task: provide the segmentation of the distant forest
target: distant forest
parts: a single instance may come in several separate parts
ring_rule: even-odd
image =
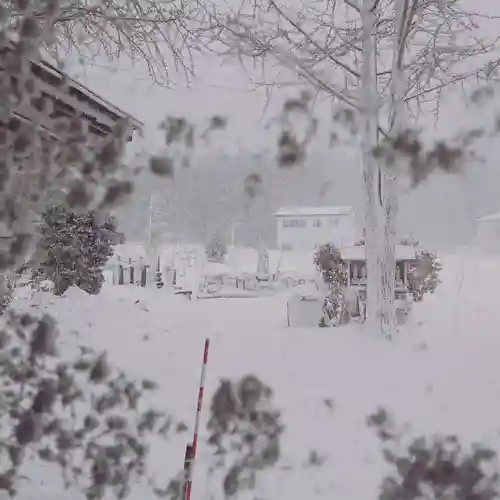
[[[133,204],[122,208],[118,214],[120,229],[124,231],[129,241],[145,241],[147,236],[148,207],[150,194],[154,195],[154,232],[163,234],[163,239],[185,242],[205,242],[216,232],[229,243],[233,226],[236,244],[255,246],[262,244],[272,248],[276,245],[276,230],[273,214],[280,205],[350,205],[355,208],[359,227],[362,223],[363,211],[359,164],[352,158],[345,158],[333,151],[330,158],[309,156],[307,165],[287,169],[277,168],[273,158],[264,156],[228,156],[213,154],[188,167],[177,167],[173,179],[160,179],[144,171],[136,180],[137,195]],[[470,243],[475,235],[475,218],[500,209],[496,186],[500,186],[500,171],[494,165],[481,165],[481,173],[467,171],[459,176],[435,175],[428,183],[403,197],[401,207],[400,233],[405,236],[411,234],[428,246],[438,249],[446,249]]]

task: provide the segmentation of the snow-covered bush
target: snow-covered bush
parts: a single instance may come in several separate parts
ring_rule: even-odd
[[[386,410],[381,409],[368,418],[368,425],[374,427],[384,446],[383,452],[385,460],[392,466],[394,472],[382,480],[379,496],[379,500],[417,500],[426,499],[481,500],[499,499],[500,477],[496,460],[496,452],[486,446],[478,445],[470,450],[465,450],[456,435],[425,437],[418,437],[410,440],[405,450],[400,448],[404,437],[396,428]]]
[[[211,475],[220,479],[225,497],[232,497],[241,491],[254,488],[258,471],[274,466],[280,458],[280,438],[284,428],[280,419],[280,412],[275,409],[272,400],[272,390],[254,375],[248,375],[235,382],[223,379],[214,395],[211,404],[210,418],[207,427],[210,435],[209,442],[213,448],[215,460],[211,469]]]
[[[319,272],[321,272],[324,282],[329,285],[330,291],[325,298],[323,306],[324,317],[320,319],[319,326],[326,326],[330,321],[335,325],[344,324],[347,320],[347,315],[345,312],[345,304],[344,291],[347,284],[347,271],[344,260],[342,260],[340,250],[336,248],[333,244],[327,244],[320,247],[313,257],[313,262]]]
[[[415,301],[423,301],[423,296],[427,293],[434,293],[440,283],[439,274],[442,269],[442,265],[436,254],[427,250],[422,250],[418,252],[417,256],[410,269],[408,290],[412,295]]]
[[[348,323],[349,317],[345,308],[345,300],[344,295],[341,289],[337,288],[330,291],[330,293],[325,297],[322,308],[323,314],[319,321],[318,326],[322,327],[331,326],[339,326]]]
[[[218,235],[214,235],[207,243],[205,247],[205,251],[208,262],[215,262],[222,263],[227,253],[227,246],[223,239]]]
[[[342,260],[340,250],[332,244],[325,244],[319,248],[313,257],[313,262],[317,269],[322,274],[324,282],[328,284],[332,288],[339,286],[347,286],[347,273],[344,261]]]
[[[39,250],[43,256],[40,267],[44,275],[54,283],[54,294],[63,295],[70,286],[75,285],[90,294],[98,294],[104,282],[103,268],[107,261],[113,254],[113,236],[116,230],[116,221],[112,216],[100,221],[96,212],[76,213],[69,211],[62,205],[53,206],[43,214],[43,222],[39,227],[42,237],[39,246]]]

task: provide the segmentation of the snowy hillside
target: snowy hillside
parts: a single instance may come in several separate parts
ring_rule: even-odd
[[[72,338],[100,349],[107,349],[113,362],[136,375],[155,379],[162,388],[156,400],[190,428],[186,433],[173,433],[166,447],[158,450],[155,469],[165,483],[182,468],[186,443],[191,439],[204,338],[211,340],[202,429],[207,419],[210,400],[221,378],[231,378],[253,373],[271,386],[285,426],[280,461],[272,470],[261,474],[251,498],[285,500],[375,500],[383,477],[389,470],[382,457],[380,441],[366,424],[366,418],[382,406],[392,413],[398,425],[409,425],[408,436],[456,433],[467,443],[482,441],[499,450],[500,378],[497,371],[500,354],[500,311],[497,288],[500,277],[500,260],[483,260],[478,264],[470,257],[451,256],[444,259],[443,282],[437,293],[415,306],[412,320],[393,343],[388,343],[359,332],[356,325],[337,329],[286,329],[286,295],[254,299],[189,301],[155,289],[105,287],[100,295],[92,297],[72,288],[63,299],[41,293],[29,303],[55,315],[70,344]],[[193,500],[207,499],[218,490],[206,473],[214,458],[202,430],[193,488]],[[58,493],[57,481],[51,474],[38,471],[32,482],[27,482],[21,499],[55,499],[70,498]],[[321,465],[314,465],[308,460],[312,451],[325,459]],[[18,307],[27,307],[27,300],[18,300]],[[149,498],[139,490],[137,498]]]

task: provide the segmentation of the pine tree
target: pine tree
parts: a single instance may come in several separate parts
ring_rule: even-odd
[[[40,228],[42,239],[40,243],[45,258],[41,264],[42,269],[47,278],[53,281],[55,286],[54,291],[56,295],[62,295],[70,286],[74,285],[90,294],[98,294],[104,281],[103,272],[103,267],[109,257],[113,255],[113,238],[116,228],[116,220],[111,217],[101,222],[95,212],[77,214],[69,211],[62,205],[53,206],[43,214],[43,222]]]

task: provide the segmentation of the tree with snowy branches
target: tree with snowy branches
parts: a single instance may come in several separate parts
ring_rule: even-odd
[[[340,250],[332,244],[327,244],[320,247],[313,257],[313,262],[319,272],[321,272],[324,282],[328,284],[330,291],[325,298],[323,306],[323,310],[329,321],[332,321],[334,325],[339,325],[346,321],[347,317],[345,309],[345,301],[344,294],[347,283],[347,269],[344,261],[342,260]],[[326,326],[324,319],[320,321],[320,326]]]
[[[54,283],[54,294],[63,295],[69,287],[74,285],[90,294],[98,294],[104,282],[103,267],[113,254],[113,238],[116,233],[116,221],[112,216],[99,221],[99,216],[96,212],[76,213],[69,211],[62,205],[55,205],[48,210],[42,216],[43,222],[39,226],[42,237],[39,246],[43,257],[40,267],[46,277]]]
[[[39,2],[24,2],[17,0],[7,0],[1,5],[0,19],[6,26],[15,27],[17,22],[22,19],[25,13],[25,6],[29,3],[34,18],[41,19],[46,17],[46,4],[55,12],[51,23],[52,37],[41,40],[41,46],[57,60],[63,62],[66,55],[77,55],[81,63],[94,64],[99,56],[112,60],[127,58],[133,62],[143,64],[150,76],[157,84],[165,86],[171,82],[172,76],[171,62],[175,61],[178,69],[182,69],[187,77],[193,76],[192,51],[201,46],[199,19],[203,14],[199,7],[191,3],[175,4],[168,0],[110,0],[104,3],[78,2],[74,0],[43,0]]]
[[[321,272],[324,282],[328,284],[330,288],[334,288],[338,286],[347,286],[347,278],[345,264],[341,257],[341,251],[334,245],[329,243],[321,246],[313,257],[313,262],[319,272]]]

